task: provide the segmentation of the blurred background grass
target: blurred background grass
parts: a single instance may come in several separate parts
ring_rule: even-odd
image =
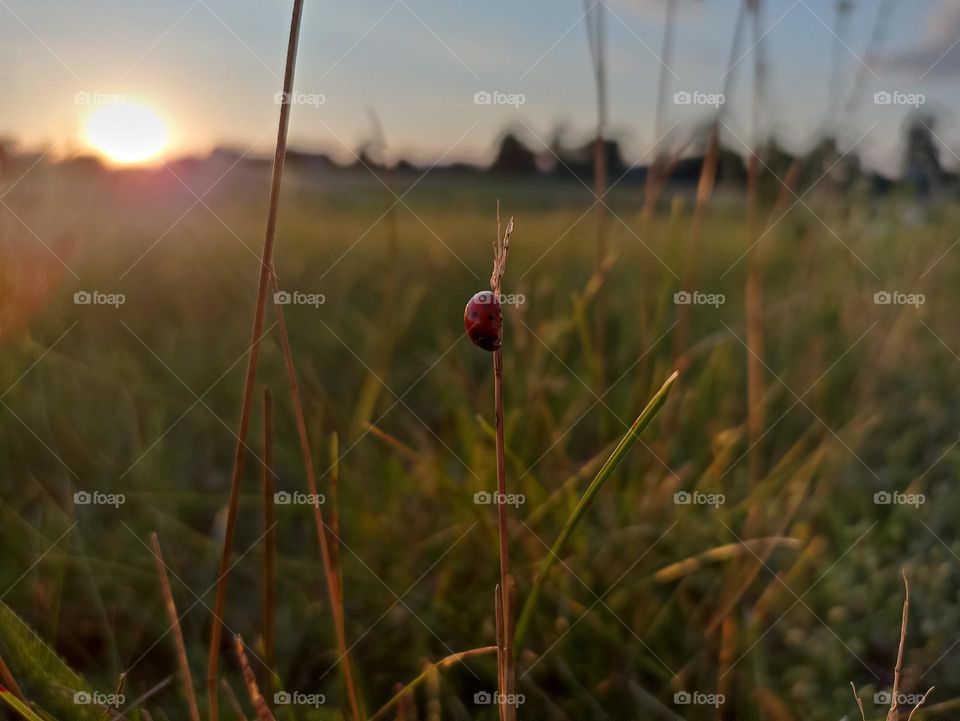
[[[368,708],[376,709],[429,660],[494,642],[492,599],[498,576],[494,507],[474,504],[474,493],[495,488],[490,358],[465,339],[460,318],[465,300],[488,284],[497,199],[517,223],[504,289],[527,301],[505,311],[507,484],[527,500],[511,517],[511,547],[520,598],[593,471],[680,359],[683,375],[667,406],[597,499],[550,578],[520,657],[523,718],[824,718],[855,714],[848,682],[853,680],[872,709],[872,692],[891,687],[902,598],[899,569],[907,566],[913,593],[903,689],[919,693],[936,683],[935,701],[946,712],[960,692],[953,674],[960,561],[955,525],[959,362],[956,208],[933,205],[918,218],[910,196],[835,192],[824,182],[763,239],[765,408],[761,483],[750,483],[746,460],[745,218],[742,197],[722,194],[709,212],[698,262],[698,290],[725,296],[720,306],[695,306],[681,360],[672,347],[689,236],[690,201],[681,193],[659,214],[655,233],[641,227],[634,185],[613,191],[608,239],[618,257],[603,285],[606,348],[601,359],[589,343],[593,314],[574,312],[593,271],[595,221],[589,193],[572,180],[397,175],[400,205],[364,170],[323,179],[292,171],[285,180],[276,257],[281,289],[325,295],[323,305],[285,308],[322,490],[329,492],[330,433],[339,434],[340,510],[347,633]],[[0,232],[0,484],[0,597],[97,689],[109,693],[126,670],[126,696],[134,699],[176,672],[148,537],[156,529],[163,545],[196,679],[201,679],[212,600],[267,193],[267,170],[240,165],[196,202],[221,172],[206,168],[102,173],[72,165],[40,166],[12,190]],[[277,672],[281,688],[328,695],[316,718],[337,718],[337,657],[309,507],[278,506]],[[262,505],[256,459],[249,460],[225,623],[261,653]],[[277,490],[306,490],[275,327],[267,334],[259,379],[275,396]],[[444,671],[440,692],[445,718],[495,718],[496,710],[470,704],[474,693],[496,688],[496,661],[480,658]],[[144,702],[156,719],[183,717],[180,684],[175,680]],[[719,547],[772,536],[794,541],[733,547],[728,557],[691,563],[665,579],[656,572]],[[121,508],[74,505],[72,494],[80,490],[125,494]],[[74,305],[74,292],[124,293],[119,307]],[[722,708],[674,704],[681,691],[725,694]],[[874,292],[923,293],[920,307],[874,304]],[[924,494],[920,507],[874,503],[879,491]],[[719,507],[675,504],[681,491],[724,494]],[[223,673],[239,695],[243,685],[231,655]],[[28,688],[41,704],[63,689]]]

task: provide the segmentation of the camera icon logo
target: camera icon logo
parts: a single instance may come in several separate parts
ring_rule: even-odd
[[[877,705],[886,705],[890,704],[891,700],[891,693],[888,691],[880,691],[874,694],[874,703]]]
[[[689,705],[691,702],[691,694],[686,691],[679,691],[674,694],[674,703],[678,705]]]
[[[479,91],[474,93],[473,100],[475,105],[491,105],[493,98],[491,93],[487,91]]]
[[[691,502],[691,494],[686,491],[679,491],[674,494],[673,499],[675,504],[680,505],[689,505]]]
[[[76,691],[73,697],[73,703],[80,705],[88,705],[92,702],[91,693],[84,691]]]
[[[890,105],[892,102],[892,96],[890,92],[886,91],[879,91],[874,93],[874,103],[878,105]]]
[[[275,705],[289,705],[291,702],[291,697],[289,693],[285,691],[279,691],[275,692],[273,700]]]
[[[892,294],[887,291],[879,291],[874,294],[874,303],[878,305],[887,305],[891,304],[892,300]]]
[[[482,691],[474,693],[474,703],[477,705],[490,705],[493,701],[492,695],[487,691]]]
[[[674,93],[674,103],[678,105],[690,105],[692,102],[692,94],[687,91],[679,91]]]
[[[290,293],[286,291],[278,291],[274,293],[274,303],[278,305],[288,305],[292,302],[292,297]]]
[[[86,291],[78,291],[73,295],[74,304],[79,305],[87,305],[91,304],[92,300],[92,296],[90,292]]]
[[[79,491],[74,493],[73,499],[74,505],[88,505],[92,502],[92,498],[90,493],[86,491]]]
[[[889,505],[892,501],[892,497],[890,493],[886,491],[880,491],[875,493],[873,498],[875,504],[882,505]]]
[[[673,298],[674,304],[679,305],[687,305],[691,304],[692,300],[692,295],[687,291],[679,291],[674,294]]]
[[[474,494],[474,503],[478,505],[489,505],[492,501],[492,497],[490,493],[486,491],[480,491]]]
[[[279,491],[274,493],[274,503],[277,505],[290,505],[292,502],[292,496],[289,492],[285,491]]]

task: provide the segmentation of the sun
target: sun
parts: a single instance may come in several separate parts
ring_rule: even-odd
[[[159,157],[169,146],[169,130],[163,119],[151,108],[142,104],[125,102],[99,107],[87,117],[84,133],[87,144],[113,164],[126,165],[145,163]]]

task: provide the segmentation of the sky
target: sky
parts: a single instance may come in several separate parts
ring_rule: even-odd
[[[871,167],[895,173],[903,122],[918,100],[939,118],[936,128],[947,164],[960,166],[960,141],[960,0],[894,0],[878,56],[867,55],[878,14],[888,0],[853,0],[846,24],[836,37],[836,0],[762,0],[757,44],[750,26],[738,53],[730,54],[739,1],[733,0],[676,0],[675,45],[672,56],[661,58],[666,0],[608,0],[604,16],[608,43],[609,129],[623,140],[628,161],[647,159],[659,136],[675,148],[685,144],[713,107],[672,102],[674,92],[717,94],[732,82],[724,107],[725,140],[735,149],[771,132],[790,149],[803,150],[826,128],[839,133],[842,148],[857,151]],[[328,152],[345,161],[371,134],[371,110],[380,118],[392,155],[421,162],[488,161],[498,135],[509,125],[521,131],[535,147],[549,142],[561,126],[572,140],[586,139],[595,127],[597,111],[583,0],[489,0],[453,3],[448,0],[306,0],[289,141],[297,147]],[[0,0],[0,133],[31,149],[53,147],[57,153],[87,150],[86,124],[91,112],[114,96],[150,107],[169,129],[171,154],[204,152],[219,144],[268,155],[273,145],[292,0]],[[751,98],[756,55],[765,59],[764,91],[755,126]],[[671,86],[663,127],[656,128],[657,87],[663,66]],[[845,108],[854,88],[852,113],[831,112],[834,86]],[[875,105],[873,93],[887,91],[896,99],[890,105]],[[476,104],[475,93],[497,93],[498,103]]]

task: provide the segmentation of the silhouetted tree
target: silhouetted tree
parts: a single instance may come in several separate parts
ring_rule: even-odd
[[[934,117],[917,115],[912,119],[906,129],[905,137],[904,178],[921,197],[927,197],[943,185],[944,173],[940,163],[933,130]]]
[[[491,171],[507,174],[533,174],[538,172],[535,153],[519,138],[515,134],[508,132],[503,137],[496,157],[491,167]]]

